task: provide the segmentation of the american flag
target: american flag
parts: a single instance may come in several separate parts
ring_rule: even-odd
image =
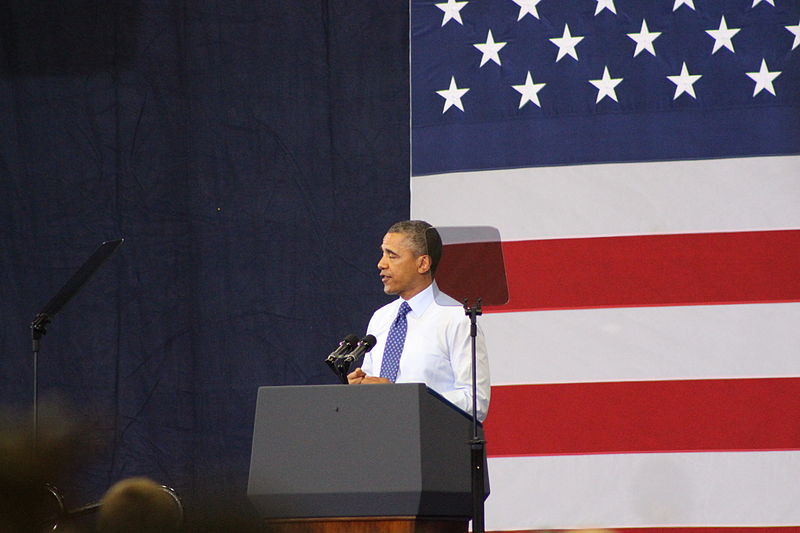
[[[800,0],[414,0],[411,4],[412,159],[412,216],[442,226],[495,226],[502,236],[510,300],[481,317],[489,348],[493,386],[492,403],[486,424],[492,494],[487,502],[486,529],[513,531],[586,528],[666,528],[670,530],[800,530]]]

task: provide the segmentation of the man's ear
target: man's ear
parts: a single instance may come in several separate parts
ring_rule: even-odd
[[[430,273],[432,264],[431,257],[426,254],[422,254],[417,259],[417,269],[419,274],[423,274]]]

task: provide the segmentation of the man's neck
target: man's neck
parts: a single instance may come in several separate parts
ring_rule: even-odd
[[[420,293],[432,285],[433,281],[432,277],[428,277],[427,281],[428,282],[424,284],[409,290],[404,293],[399,295],[402,299],[407,301]]]

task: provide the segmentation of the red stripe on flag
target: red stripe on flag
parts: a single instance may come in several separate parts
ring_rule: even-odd
[[[487,308],[487,311],[503,311],[668,305],[687,305],[800,301],[800,230],[634,236],[518,241],[502,243],[510,297],[507,305]]]
[[[490,456],[697,451],[728,451],[800,449],[800,378],[736,379],[555,384],[497,386],[492,388],[491,407],[485,424],[487,451]]]

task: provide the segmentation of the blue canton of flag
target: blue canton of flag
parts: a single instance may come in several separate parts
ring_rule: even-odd
[[[800,141],[800,30],[800,3],[796,0],[449,0],[412,2],[412,59],[413,175],[469,170],[580,163],[688,159],[795,153]]]

